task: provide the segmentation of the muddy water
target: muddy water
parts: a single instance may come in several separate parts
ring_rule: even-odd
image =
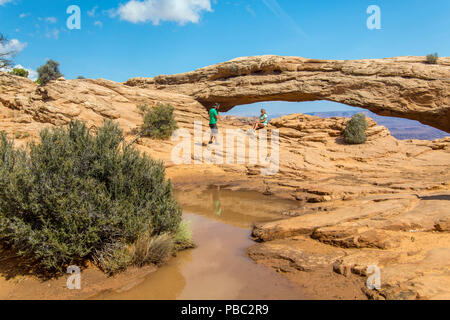
[[[198,247],[181,253],[151,275],[139,285],[125,292],[100,294],[96,299],[151,299],[155,300],[178,299],[303,299],[307,298],[303,292],[286,279],[271,269],[254,263],[246,254],[246,249],[254,244],[250,237],[250,227],[253,222],[272,220],[280,217],[275,212],[292,209],[296,204],[289,201],[277,201],[255,193],[211,190],[200,194],[177,193],[177,197],[182,205],[185,219],[191,222],[195,242]]]
[[[211,219],[230,225],[243,228],[250,228],[254,222],[263,222],[281,218],[280,212],[288,211],[296,208],[300,205],[296,201],[276,199],[256,192],[240,191],[220,190],[215,188],[204,191],[195,191],[183,192],[179,191],[175,193],[176,198],[183,208],[184,212],[188,212],[204,216]]]

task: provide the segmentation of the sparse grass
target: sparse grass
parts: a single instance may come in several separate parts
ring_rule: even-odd
[[[128,247],[118,241],[117,243],[109,244],[105,246],[102,250],[94,252],[93,257],[93,261],[106,273],[112,275],[124,271],[132,263],[133,257]]]
[[[120,243],[107,245],[105,249],[95,254],[94,257],[97,265],[101,267],[104,272],[113,275],[124,270],[131,265],[141,267],[151,264],[158,265],[165,263],[172,253],[193,247],[191,240],[190,232],[186,223],[182,222],[178,230],[182,229],[182,235],[178,232],[174,235],[167,233],[155,236],[150,232],[146,232],[140,235],[133,244],[126,246]]]
[[[25,139],[29,137],[30,137],[30,133],[26,132],[20,132],[18,131],[14,133],[14,138],[17,139]]]
[[[154,264],[159,265],[166,261],[166,260],[173,251],[174,247],[174,243],[173,238],[168,234],[163,234],[156,236],[152,236],[149,232],[144,234],[140,235],[136,242],[132,245],[132,254],[133,258],[132,263],[137,266],[143,266],[147,264]]]
[[[184,249],[190,248],[194,247],[194,243],[192,239],[192,232],[191,228],[190,223],[186,221],[182,221],[179,225],[175,233],[174,237],[174,241],[177,248]]]

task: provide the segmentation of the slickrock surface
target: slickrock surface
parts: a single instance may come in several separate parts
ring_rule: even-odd
[[[402,57],[372,60],[340,61],[309,59],[299,57],[258,56],[254,57],[244,57],[182,74],[149,78],[132,78],[125,84],[146,88],[154,88],[188,95],[207,106],[219,101],[227,110],[237,105],[265,101],[304,101],[327,100],[367,109],[380,115],[410,118],[450,133],[450,58],[440,58],[437,65],[425,64],[425,57]]]
[[[159,141],[143,138],[137,141],[138,148],[165,163],[168,175],[179,190],[190,190],[216,186],[232,190],[254,190],[269,195],[298,201],[298,208],[281,213],[288,218],[255,226],[253,235],[260,243],[248,250],[252,258],[290,276],[326,270],[338,276],[366,277],[367,266],[376,265],[381,268],[382,289],[373,291],[363,289],[370,298],[403,299],[417,299],[450,298],[450,137],[437,141],[395,140],[386,128],[369,119],[368,140],[364,145],[345,145],[341,137],[348,119],[340,118],[322,119],[318,117],[297,114],[274,119],[269,126],[269,138],[277,129],[279,133],[279,158],[263,165],[251,164],[247,151],[243,163],[195,163],[199,154],[187,156],[191,163],[179,164],[173,161],[172,151],[180,141]],[[0,128],[20,146],[38,137],[40,129],[67,124],[70,120],[81,119],[94,129],[102,124],[104,119],[114,119],[122,127],[128,140],[132,140],[141,121],[136,105],[143,104],[171,103],[175,108],[175,115],[180,127],[193,137],[194,121],[203,121],[203,142],[209,135],[206,105],[218,101],[230,108],[236,104],[272,100],[300,101],[326,99],[366,108],[379,114],[400,116],[415,119],[449,132],[449,79],[450,58],[440,58],[440,65],[425,65],[422,58],[409,57],[377,60],[347,61],[313,61],[301,58],[268,57],[242,58],[182,75],[162,76],[151,79],[133,79],[124,84],[106,80],[57,80],[41,88],[27,79],[0,73]],[[237,144],[249,150],[251,142],[260,142],[259,137],[245,133],[251,127],[248,119],[225,117],[220,123],[220,130],[235,129]],[[191,142],[192,149],[200,150],[200,157],[209,160],[214,153],[225,156],[236,148],[224,140],[221,144],[203,148],[200,141]],[[261,175],[261,169],[271,164],[280,167],[273,175]],[[269,142],[269,152],[275,151]]]
[[[284,272],[313,272],[325,267],[332,268],[336,273],[347,276],[354,274],[367,277],[368,266],[378,266],[381,270],[381,289],[372,291],[363,286],[362,289],[369,297],[377,299],[450,299],[449,283],[450,279],[450,236],[449,229],[441,229],[439,225],[444,224],[448,227],[450,193],[420,197],[381,195],[350,201],[343,205],[325,212],[304,215],[289,219],[257,225],[253,232],[255,238],[263,242],[249,249],[249,254],[254,260]],[[302,243],[316,243],[307,247]]]

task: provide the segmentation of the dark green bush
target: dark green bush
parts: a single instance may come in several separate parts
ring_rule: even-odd
[[[8,73],[10,74],[23,77],[28,78],[29,74],[30,73],[26,70],[21,68],[14,68],[13,70]]]
[[[70,264],[81,264],[88,260],[96,262],[105,271],[114,272],[125,268],[132,260],[133,245],[144,235],[159,236],[165,234],[176,236],[181,220],[181,210],[173,196],[171,182],[165,180],[165,170],[162,163],[155,161],[131,147],[125,146],[122,132],[114,122],[108,121],[93,135],[83,122],[71,122],[68,127],[41,131],[40,142],[29,145],[29,150],[16,150],[3,132],[0,139],[0,245],[33,264],[39,273],[50,274],[63,271]]]
[[[344,131],[344,139],[346,143],[351,144],[361,144],[365,143],[367,138],[365,132],[367,130],[368,126],[364,113],[353,115],[352,119],[348,122],[346,127]]]
[[[44,85],[48,83],[49,81],[58,79],[59,78],[63,76],[59,70],[59,63],[53,60],[48,60],[46,64],[37,69],[38,75],[38,79],[40,83]]]
[[[434,53],[436,54],[431,54],[427,55],[426,60],[427,58],[427,63],[430,64],[437,64],[438,58],[439,58],[438,53]]]
[[[172,105],[166,104],[160,104],[150,110],[146,105],[140,106],[137,107],[141,111],[143,118],[143,123],[141,127],[141,135],[144,136],[157,139],[167,139],[171,136],[174,131],[178,129],[176,121],[174,117],[174,109]]]

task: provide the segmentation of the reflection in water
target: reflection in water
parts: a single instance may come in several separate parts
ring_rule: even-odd
[[[299,204],[296,201],[275,199],[255,192],[221,190],[218,186],[206,191],[179,191],[175,192],[175,196],[182,206],[184,211],[199,214],[239,227],[251,227],[254,222],[263,222],[281,218],[279,213],[283,211],[288,211],[297,208]]]
[[[246,249],[254,244],[250,239],[250,231],[246,221],[253,222],[263,220],[269,217],[274,218],[274,214],[260,211],[256,215],[253,211],[247,218],[248,200],[257,195],[224,192],[217,189],[211,190],[197,198],[198,203],[193,203],[195,198],[185,194],[180,198],[189,199],[189,206],[200,208],[195,214],[184,213],[184,218],[191,222],[194,238],[198,248],[183,252],[152,274],[141,284],[126,292],[102,294],[98,299],[151,299],[155,300],[192,299],[299,299],[306,298],[302,291],[291,283],[285,278],[271,269],[255,263],[246,255]],[[269,204],[259,201],[257,204],[258,208],[264,208]],[[243,224],[247,227],[234,226],[229,224]],[[244,211],[238,210],[243,205]],[[287,203],[281,203],[282,208]]]
[[[214,211],[217,215],[218,216],[220,217],[222,213],[222,209],[220,199],[220,186],[217,186],[217,188],[213,189],[212,194],[213,203]]]

